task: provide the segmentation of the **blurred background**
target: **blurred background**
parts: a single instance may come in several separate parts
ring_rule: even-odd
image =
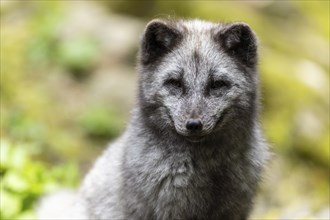
[[[1,0],[1,139],[1,167],[0,172],[1,188],[0,219],[35,219],[34,209],[40,196],[64,187],[77,187],[95,159],[109,143],[120,134],[128,120],[136,94],[136,79],[135,62],[140,35],[149,20],[160,17],[198,18],[214,21],[243,21],[249,23],[260,38],[260,66],[262,101],[262,122],[265,133],[272,147],[273,156],[266,171],[264,180],[261,185],[252,219],[329,219],[329,44],[329,1],[117,1],[27,1]]]

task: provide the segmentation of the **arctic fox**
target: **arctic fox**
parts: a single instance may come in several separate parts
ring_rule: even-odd
[[[76,208],[72,210],[77,218],[94,219],[132,219],[136,220],[203,219],[243,220],[248,218],[253,205],[253,201],[263,168],[268,156],[267,145],[262,135],[258,121],[259,101],[257,63],[257,40],[254,33],[247,24],[239,22],[229,23],[214,23],[197,20],[177,20],[155,19],[148,24],[142,36],[138,59],[139,85],[137,101],[130,121],[123,135],[106,150],[86,177],[76,198]]]

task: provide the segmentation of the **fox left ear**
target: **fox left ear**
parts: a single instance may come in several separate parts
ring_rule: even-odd
[[[236,22],[227,25],[221,30],[216,34],[216,41],[220,42],[222,48],[231,56],[237,59],[242,63],[249,67],[254,67],[257,63],[257,39],[255,34],[247,24],[240,22]]]
[[[140,51],[140,59],[143,64],[146,65],[150,64],[158,60],[167,53],[171,51],[181,40],[182,36],[179,30],[169,21],[156,19],[150,22],[147,26],[142,37]]]

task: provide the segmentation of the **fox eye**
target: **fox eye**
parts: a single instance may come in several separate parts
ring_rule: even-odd
[[[230,83],[228,81],[222,80],[213,80],[210,85],[211,90],[212,89],[216,89],[215,90],[217,89],[228,88],[230,87]]]
[[[171,79],[169,79],[165,81],[165,85],[171,86],[177,88],[182,88],[183,84],[182,86],[182,81],[179,79],[169,78]]]

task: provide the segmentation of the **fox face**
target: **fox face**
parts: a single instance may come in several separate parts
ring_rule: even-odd
[[[228,128],[228,124],[234,125],[236,129],[240,128],[244,129],[256,112],[257,82],[256,66],[257,62],[257,42],[255,36],[247,24],[241,23],[219,24],[198,21],[170,21],[156,20],[149,23],[142,38],[139,63],[140,77],[139,91],[141,107],[147,121],[151,125],[161,130],[166,131],[170,130],[192,142],[198,142],[211,135],[219,132]]]

